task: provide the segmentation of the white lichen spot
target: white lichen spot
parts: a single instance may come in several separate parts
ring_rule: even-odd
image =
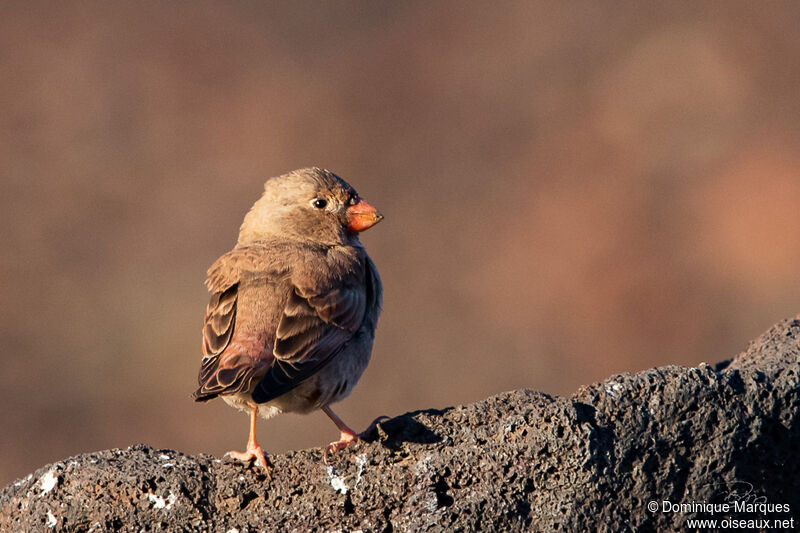
[[[177,499],[177,497],[171,490],[169,495],[166,499],[160,496],[155,495],[151,492],[147,494],[149,501],[153,504],[153,508],[158,509],[163,509],[170,510]]]
[[[57,525],[57,521],[56,517],[51,513],[53,512],[48,511],[46,517],[46,525],[51,528],[53,528]]]
[[[354,488],[360,483],[362,476],[363,471],[367,463],[367,458],[366,454],[361,454],[355,457],[356,466],[358,466],[358,470],[356,476],[356,482],[355,480]]]
[[[239,530],[236,528],[232,528],[225,533],[239,533]]]
[[[170,456],[163,454],[162,454],[158,457],[162,460],[170,460],[171,458]]]
[[[173,468],[174,466],[174,464],[172,463],[166,463],[162,465],[162,468]]]
[[[166,508],[167,509],[171,509],[174,504],[177,500],[177,495],[175,495],[171,490],[168,497],[168,502]]]
[[[97,464],[98,461],[96,460],[89,460],[90,464]]]
[[[47,494],[55,488],[58,483],[58,478],[51,469],[40,478],[40,486],[42,491],[42,495]]]
[[[617,394],[621,391],[622,391],[624,387],[621,384],[617,383],[612,383],[606,387],[606,391],[611,397],[616,398]]]
[[[166,506],[166,502],[164,498],[156,495],[152,493],[148,493],[148,500],[152,503],[154,508],[158,509],[162,509]]]
[[[348,492],[348,488],[343,479],[337,475],[335,470],[333,466],[328,466],[327,471],[328,479],[330,484],[335,491],[339,492],[344,495]]]
[[[412,468],[412,471],[418,476],[423,475],[427,473],[429,469],[429,463],[433,457],[430,455],[425,455],[422,460],[418,461]]]

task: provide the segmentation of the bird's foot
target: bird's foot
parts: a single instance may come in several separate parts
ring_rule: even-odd
[[[248,464],[252,461],[255,460],[256,465],[264,469],[267,475],[270,479],[272,478],[271,474],[273,467],[266,458],[266,456],[263,450],[257,443],[253,445],[248,445],[247,451],[243,452],[233,451],[228,451],[225,455],[242,462]]]
[[[346,427],[340,431],[340,440],[330,443],[326,448],[324,453],[326,460],[328,455],[342,450],[353,444],[357,443],[362,438],[366,440],[372,432],[376,431],[379,424],[384,421],[390,418],[386,416],[380,416],[371,423],[366,430],[359,434]]]
[[[354,431],[347,429],[349,430],[342,430],[338,441],[333,442],[328,445],[325,451],[325,455],[339,451],[359,441],[359,437]]]

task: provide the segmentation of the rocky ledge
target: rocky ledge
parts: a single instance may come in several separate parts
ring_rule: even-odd
[[[0,491],[0,531],[279,531],[341,531],[606,530],[610,531],[715,529],[743,525],[761,529],[800,528],[800,319],[778,323],[731,361],[694,368],[667,366],[633,374],[621,374],[579,390],[570,398],[554,397],[528,390],[510,391],[471,405],[409,413],[382,423],[370,439],[324,460],[320,449],[304,450],[270,457],[276,467],[272,482],[257,470],[206,455],[193,456],[141,445],[80,455],[42,468]],[[717,520],[717,524],[691,524],[696,517]]]

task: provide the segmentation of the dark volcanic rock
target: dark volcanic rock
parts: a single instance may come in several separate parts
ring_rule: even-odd
[[[473,405],[405,414],[381,424],[373,439],[332,456],[326,465],[320,450],[306,450],[271,457],[276,467],[272,483],[256,470],[205,455],[189,456],[170,450],[155,450],[144,445],[81,455],[45,467],[0,491],[0,531],[240,531],[302,531],[601,530],[693,530],[685,520],[700,517],[718,519],[716,529],[724,527],[722,520],[794,520],[792,529],[800,527],[800,320],[779,323],[729,363],[695,368],[668,366],[634,374],[622,374],[584,388],[570,398],[559,398],[525,390],[504,393]],[[729,504],[729,512],[697,507],[702,504]],[[664,511],[665,501],[695,507]]]

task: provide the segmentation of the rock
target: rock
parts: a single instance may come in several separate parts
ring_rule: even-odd
[[[382,423],[370,439],[324,460],[319,448],[270,457],[276,468],[271,482],[258,470],[206,455],[190,456],[171,450],[156,450],[144,445],[84,454],[45,467],[0,491],[0,531],[240,531],[339,531],[606,530],[610,531],[720,529],[726,520],[753,520],[743,525],[766,529],[779,527],[800,528],[800,319],[780,322],[730,362],[693,368],[667,366],[633,374],[621,374],[582,389],[570,398],[553,397],[526,389],[505,393],[471,405],[410,413]],[[717,525],[693,525],[686,520],[703,517],[718,520]]]

